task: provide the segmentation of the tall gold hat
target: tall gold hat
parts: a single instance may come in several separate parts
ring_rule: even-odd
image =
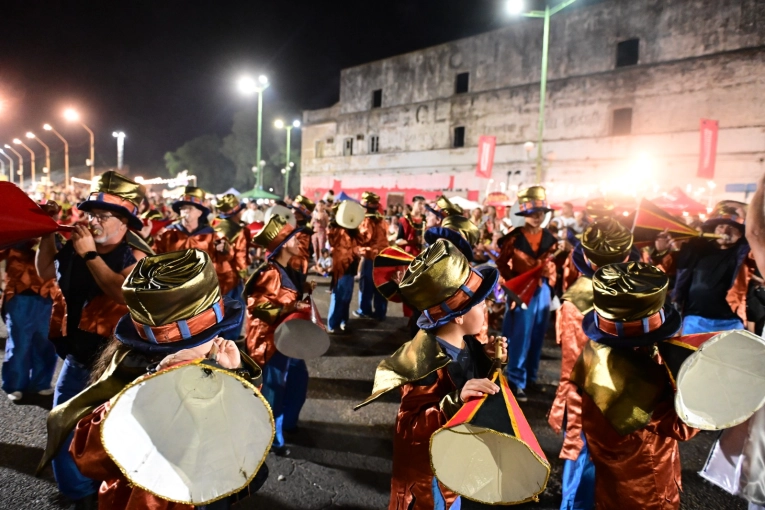
[[[588,216],[594,220],[597,220],[613,216],[615,207],[612,201],[606,198],[598,197],[600,198],[594,198],[587,201],[585,206],[585,210]]]
[[[456,215],[460,216],[464,214],[463,209],[458,205],[452,203],[447,197],[442,195],[436,200],[436,204],[439,209],[441,215],[445,217]]]
[[[480,231],[472,222],[463,216],[459,215],[451,215],[444,218],[439,225],[427,229],[424,234],[424,239],[426,243],[431,244],[435,243],[438,239],[446,239],[456,246],[469,261],[473,262],[473,247],[478,244],[480,237]]]
[[[589,266],[595,269],[612,263],[623,262],[630,252],[633,242],[633,237],[631,232],[617,221],[610,218],[603,218],[587,227],[582,236],[581,243],[586,260],[590,262]]]
[[[227,218],[236,214],[244,208],[244,204],[241,204],[238,198],[232,194],[226,194],[217,201],[217,206],[220,218]]]
[[[199,250],[191,249],[146,257],[140,260],[125,280],[122,290],[129,313],[120,320],[115,330],[115,336],[122,342],[131,347],[150,352],[170,352],[197,346],[212,340],[222,331],[241,325],[243,314],[243,305],[233,300],[223,300],[214,266],[208,254]]]
[[[706,232],[713,232],[718,225],[725,224],[733,226],[740,230],[743,234],[746,211],[746,204],[738,205],[737,203],[729,201],[722,201],[717,204],[707,220],[702,224],[702,229]]]
[[[365,207],[373,207],[378,206],[379,208],[380,202],[380,196],[374,192],[368,191],[363,191],[361,198],[361,204]]]
[[[619,347],[631,347],[651,344],[668,339],[676,334],[681,326],[680,316],[672,306],[665,306],[666,298],[669,282],[667,275],[655,266],[638,262],[624,262],[603,266],[596,271],[593,277],[593,311],[586,315],[583,322],[583,329],[590,339],[609,345]]]
[[[532,186],[518,192],[517,199],[520,210],[516,215],[521,216],[528,216],[540,211],[545,213],[553,210],[548,207],[545,188],[541,186]]]
[[[292,209],[300,213],[307,219],[311,218],[313,212],[315,208],[315,203],[308,198],[302,195],[297,195],[293,201],[292,205]]]
[[[183,195],[176,201],[172,205],[173,210],[178,214],[180,214],[180,208],[185,205],[191,205],[196,207],[203,211],[203,215],[205,216],[209,215],[210,211],[204,204],[206,192],[200,188],[192,186],[185,186]]]
[[[255,234],[252,240],[255,244],[265,249],[270,252],[269,258],[273,256],[289,239],[299,232],[303,230],[301,227],[293,227],[282,215],[276,214],[269,218],[267,222],[259,232]]]
[[[466,313],[474,306],[486,299],[496,283],[498,276],[496,268],[484,267],[477,270],[471,267],[466,257],[450,242],[444,239],[438,239],[412,261],[399,285],[399,291],[404,301],[423,312],[417,324],[422,329],[431,329],[439,327]]]
[[[145,196],[145,188],[124,176],[114,171],[108,171],[98,177],[92,185],[90,194],[86,200],[78,205],[78,209],[86,212],[96,209],[104,209],[119,213],[127,219],[130,228],[138,230],[142,228],[143,224],[138,216],[140,204]]]

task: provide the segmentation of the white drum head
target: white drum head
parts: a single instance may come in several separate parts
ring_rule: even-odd
[[[350,200],[341,202],[335,216],[335,220],[339,226],[348,229],[355,229],[361,224],[365,217],[366,209],[358,203]]]
[[[252,384],[226,370],[195,363],[162,371],[134,382],[117,396],[102,425],[102,440],[105,450],[131,483],[165,500],[192,505],[203,505],[235,493],[248,485],[264,461],[274,438],[274,422],[270,408],[265,400]]]
[[[722,333],[707,341],[683,363],[677,377],[677,391],[675,399],[676,412],[683,421],[690,426],[704,430],[717,430],[729,428],[745,421],[765,404],[765,340],[747,331],[736,330]]]
[[[264,214],[264,225],[267,224],[270,218],[275,215],[279,215],[285,218],[291,226],[296,227],[297,223],[293,210],[287,207],[278,204],[268,208]]]
[[[326,331],[311,321],[300,319],[295,319],[286,321],[279,325],[275,331],[274,335],[274,339],[277,350],[288,357],[305,360],[318,358],[328,351],[330,344],[330,339]]]

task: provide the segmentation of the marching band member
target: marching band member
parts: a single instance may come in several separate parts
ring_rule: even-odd
[[[340,202],[333,209],[333,215],[328,228],[328,241],[331,247],[332,263],[332,278],[331,287],[332,291],[327,324],[327,332],[332,333],[346,333],[349,317],[354,285],[354,278],[358,271],[360,259],[359,250],[359,237],[358,224],[348,224],[342,214],[345,202]]]
[[[312,220],[312,216],[316,206],[314,202],[302,195],[298,195],[289,207],[294,211],[297,226],[303,228],[297,235],[301,252],[299,256],[292,258],[290,263],[292,268],[300,271],[304,274],[307,274],[311,257],[311,240],[314,233],[310,226]],[[319,252],[316,252],[317,260]]]
[[[365,191],[361,198],[361,203],[366,209],[365,217],[359,228],[359,236],[360,252],[362,256],[361,265],[361,278],[359,284],[359,308],[352,313],[356,317],[371,318],[381,321],[386,318],[387,310],[387,301],[376,289],[373,278],[373,261],[379,252],[388,247],[387,235],[388,223],[380,213],[380,197],[373,192]]]
[[[44,280],[56,278],[60,292],[56,294],[51,320],[50,335],[58,353],[65,360],[54,393],[53,405],[58,406],[71,399],[86,387],[93,362],[111,335],[118,321],[127,311],[122,291],[122,283],[138,261],[146,256],[146,252],[130,245],[128,235],[130,230],[140,230],[143,225],[138,215],[138,207],[143,197],[143,190],[138,184],[115,172],[109,171],[99,177],[87,199],[78,205],[78,209],[88,214],[89,228],[77,225],[70,239],[59,251],[54,233],[42,237],[36,260],[37,273]],[[69,439],[65,438],[60,449],[54,452],[53,469],[60,491],[75,502],[84,502],[93,498],[98,488],[97,483],[81,474],[67,452]]]
[[[423,196],[414,196],[412,202],[412,210],[410,214],[407,214],[399,220],[399,233],[396,241],[396,245],[402,248],[406,252],[416,256],[422,251],[423,236],[425,223],[423,215],[423,211],[425,200]]]
[[[396,422],[389,510],[432,510],[434,506],[434,488],[440,492],[450,506],[457,496],[435,482],[431,467],[429,449],[431,436],[459,410],[465,400],[499,392],[498,386],[487,379],[494,354],[494,341],[482,346],[474,337],[481,329],[484,318],[485,299],[493,289],[498,277],[496,269],[487,266],[476,271],[456,247],[444,239],[439,239],[412,261],[400,284],[400,292],[404,300],[424,311],[417,321],[421,329],[416,336],[378,365],[372,395],[355,408],[366,406],[386,393],[399,388],[401,393],[401,402]]]

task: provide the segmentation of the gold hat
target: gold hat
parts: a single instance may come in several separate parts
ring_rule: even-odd
[[[113,211],[121,214],[127,218],[129,226],[134,229],[140,229],[144,226],[138,216],[139,206],[145,196],[145,188],[124,176],[114,171],[108,171],[98,177],[91,187],[91,192],[87,199],[78,205],[78,209],[87,212],[93,209],[104,209]]]
[[[315,208],[315,203],[306,197],[302,195],[297,195],[293,201],[292,206],[293,209],[303,214],[306,218],[310,218]]]
[[[495,268],[485,267],[480,270],[473,269],[465,256],[450,242],[444,239],[438,239],[412,261],[406,271],[399,285],[399,291],[405,302],[422,311],[422,316],[417,324],[423,329],[438,327],[467,312],[474,306],[485,299],[493,288],[499,275]]]
[[[525,216],[532,214],[538,211],[547,212],[553,210],[548,207],[546,196],[546,191],[544,187],[540,186],[532,186],[518,192],[517,199],[520,210],[516,215]]]
[[[712,232],[719,224],[727,224],[735,227],[743,232],[746,212],[746,205],[737,203],[732,201],[722,201],[717,204],[712,212],[702,226],[702,229],[706,232]]]
[[[464,213],[463,209],[459,206],[451,202],[447,197],[442,195],[436,200],[436,204],[440,211],[440,214],[445,217],[455,215],[463,215]]]
[[[589,226],[582,235],[581,242],[586,258],[598,267],[614,263],[623,262],[630,252],[633,241],[633,237],[631,232],[614,219],[604,218]]]
[[[239,211],[236,209],[241,209],[241,205],[239,199],[235,195],[231,194],[226,194],[217,201],[217,207],[221,217],[227,217],[237,213]]]
[[[192,205],[202,210],[205,215],[209,215],[210,211],[204,204],[206,192],[200,188],[192,186],[185,186],[183,195],[176,201],[172,204],[172,208],[176,213],[180,214],[180,208],[185,205]]]
[[[369,191],[363,191],[361,198],[361,204],[366,207],[377,205],[379,205],[380,201],[380,196],[373,192]]]
[[[605,198],[594,198],[587,201],[585,206],[585,210],[588,216],[593,219],[596,220],[607,217],[613,216],[615,207],[612,201]]]
[[[286,242],[295,234],[301,230],[292,226],[283,216],[277,214],[270,217],[268,221],[264,226],[252,239],[253,243],[269,251],[272,255]]]
[[[468,219],[460,215],[449,215],[442,220],[441,226],[458,232],[471,246],[471,247],[477,245],[480,240],[480,229]]]
[[[115,336],[125,344],[139,349],[159,352],[193,347],[211,340],[222,331],[242,323],[243,307],[233,301],[223,301],[214,266],[208,254],[199,250],[191,249],[145,257],[139,261],[123,283],[122,291],[129,313],[121,319],[115,331]]]

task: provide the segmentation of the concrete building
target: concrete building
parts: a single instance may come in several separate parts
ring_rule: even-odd
[[[545,167],[542,178],[553,200],[617,193],[653,197],[678,187],[705,204],[722,197],[737,184],[754,183],[765,170],[765,0],[606,0],[600,3],[570,7],[552,17],[544,140]],[[408,201],[414,194],[437,195],[443,192],[479,201],[489,191],[513,190],[534,183],[542,44],[542,20],[523,18],[510,20],[504,29],[342,70],[339,102],[330,108],[303,112],[302,187],[308,197],[320,197],[329,188],[357,196],[365,189],[377,189],[389,203]],[[720,122],[714,179],[698,178],[701,118]],[[478,139],[482,134],[497,137],[492,179],[476,177]],[[743,193],[727,193],[728,198],[744,198]]]

